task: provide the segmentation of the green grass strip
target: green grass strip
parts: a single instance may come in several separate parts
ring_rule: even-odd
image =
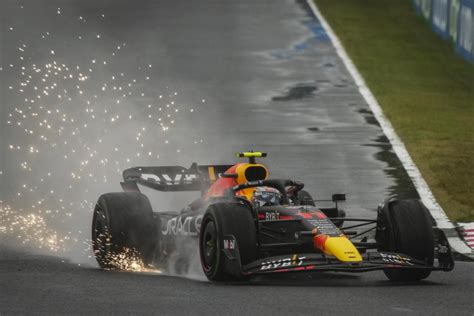
[[[441,39],[431,29],[429,23],[416,13],[410,0],[315,0],[315,2],[341,41],[401,139],[432,190],[438,201],[453,221],[474,221],[474,66],[455,53],[452,43]]]

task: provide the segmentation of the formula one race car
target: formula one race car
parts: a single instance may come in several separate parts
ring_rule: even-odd
[[[123,253],[132,253],[147,265],[166,265],[167,261],[183,262],[182,270],[189,268],[186,264],[187,258],[198,248],[202,269],[209,280],[216,281],[249,279],[253,275],[302,271],[330,271],[361,272],[381,269],[391,281],[417,281],[428,277],[433,270],[450,271],[455,266],[447,239],[442,231],[432,227],[433,221],[426,207],[419,200],[389,200],[378,207],[377,219],[348,218],[339,206],[345,199],[345,194],[333,194],[331,201],[335,206],[328,208],[318,207],[309,193],[303,190],[303,183],[287,179],[268,179],[268,167],[255,161],[257,157],[265,157],[266,153],[254,152],[239,153],[238,157],[248,158],[248,162],[231,165],[198,165],[194,162],[190,168],[175,166],[153,167],[137,167],[125,170],[123,174],[124,180],[121,184],[125,192],[104,194],[99,199],[94,210],[92,228],[93,254],[102,269],[121,269],[120,259]],[[154,213],[147,197],[140,193],[138,184],[161,191],[201,191],[201,197],[177,213]],[[439,262],[434,266],[435,256]]]

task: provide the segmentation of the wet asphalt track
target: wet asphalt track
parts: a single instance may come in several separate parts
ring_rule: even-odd
[[[179,102],[192,103],[201,98],[207,100],[196,107],[196,113],[177,126],[170,138],[173,142],[161,152],[160,164],[189,164],[193,161],[207,163],[232,161],[234,151],[253,149],[269,152],[267,162],[276,177],[290,177],[303,181],[316,198],[325,198],[336,192],[345,192],[348,196],[346,210],[349,215],[373,217],[376,204],[391,196],[416,197],[416,192],[374,118],[320,26],[303,1],[150,1],[133,2],[129,1],[24,1],[25,9],[18,10],[19,1],[1,2],[2,30],[15,20],[17,29],[28,35],[28,29],[62,29],[51,16],[60,6],[64,15],[85,16],[105,11],[108,22],[99,26],[68,27],[58,32],[57,41],[64,41],[62,52],[78,62],[84,57],[67,40],[80,33],[98,28],[104,38],[127,43],[127,49],[121,53],[120,66],[136,64],[137,60],[154,63],[150,74],[156,79],[154,87],[142,86],[145,91],[169,86],[180,92]],[[170,314],[221,313],[276,314],[393,313],[473,314],[473,264],[460,262],[453,273],[435,273],[428,281],[415,285],[390,285],[381,272],[358,275],[335,274],[286,276],[282,279],[260,279],[245,285],[216,285],[205,282],[164,276],[102,272],[91,266],[82,266],[55,258],[26,254],[3,247],[0,253],[1,291],[0,313],[158,313]],[[14,97],[2,94],[2,120]],[[193,137],[204,139],[203,146],[189,147],[184,140]],[[9,40],[5,35],[2,39],[2,59],[8,60],[10,52],[6,47]],[[176,148],[183,148],[184,155],[176,155]],[[97,49],[96,55],[106,54]],[[6,138],[2,137],[2,149]]]
[[[62,262],[59,258],[20,254],[4,249],[0,251],[2,261],[0,268],[0,280],[1,290],[0,303],[2,315],[15,314],[141,314],[212,315],[216,314],[253,315],[287,314],[300,315],[366,314],[381,315],[414,314],[419,315],[472,315],[474,310],[472,296],[474,277],[472,263],[459,262],[454,273],[434,273],[429,280],[416,284],[404,284],[394,285],[386,280],[382,272],[359,274],[334,273],[285,275],[280,278],[260,278],[245,284],[218,284],[175,277],[102,271],[91,267],[84,267]]]

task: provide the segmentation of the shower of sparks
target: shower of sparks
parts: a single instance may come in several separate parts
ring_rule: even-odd
[[[50,228],[48,226],[43,216],[36,213],[23,214],[13,210],[7,205],[0,205],[0,233],[8,234],[18,239],[23,244],[28,245],[32,245],[40,249],[45,249],[53,252],[66,251],[66,244],[74,239],[70,234],[62,235]]]
[[[156,273],[161,274],[162,272],[161,270],[150,267],[145,264],[138,253],[133,249],[128,248],[124,248],[120,253],[114,255],[108,256],[107,260],[109,264],[113,266],[114,270],[134,272],[139,272]]]
[[[70,41],[80,43],[89,40],[109,53],[95,56],[94,51],[87,48],[77,54],[85,56],[81,63],[69,58],[53,32],[44,30],[38,39],[42,44],[30,44],[19,36],[15,44],[16,58],[10,61],[3,60],[0,70],[9,81],[6,85],[12,110],[3,118],[7,133],[14,136],[6,145],[9,161],[16,161],[16,168],[10,164],[8,169],[0,170],[0,180],[10,177],[18,180],[11,183],[19,186],[0,200],[0,233],[15,237],[21,243],[56,252],[69,250],[73,243],[88,245],[88,235],[77,229],[69,232],[61,231],[57,227],[74,227],[75,217],[84,212],[90,217],[97,196],[111,182],[118,183],[123,170],[129,167],[153,162],[160,158],[160,152],[169,149],[170,143],[168,135],[180,120],[179,113],[191,113],[196,110],[190,105],[180,104],[177,98],[178,92],[168,89],[158,89],[152,81],[154,66],[148,62],[134,65],[133,76],[128,74],[130,63],[126,68],[122,67],[120,56],[128,47],[125,43],[106,44],[107,34],[85,30],[79,34],[71,34]],[[55,7],[53,14],[55,19],[69,19],[67,10]],[[81,25],[86,23],[86,17],[76,16],[73,21]],[[145,270],[137,262],[129,270]],[[5,29],[15,35],[15,24]],[[105,20],[106,14],[102,14],[95,19]],[[199,139],[190,141],[196,144],[203,143]],[[173,148],[178,154],[183,150]]]

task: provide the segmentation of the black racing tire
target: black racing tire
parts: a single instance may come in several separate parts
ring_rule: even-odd
[[[248,206],[238,203],[219,203],[209,207],[204,216],[201,224],[199,240],[199,249],[202,268],[207,278],[212,281],[236,281],[246,279],[246,276],[228,266],[229,262],[223,250],[223,243],[224,235],[233,235],[236,239],[240,256],[240,261],[243,266],[257,259],[257,233],[255,221],[251,210]]]
[[[125,256],[134,260],[138,260],[146,266],[152,263],[159,236],[158,233],[157,221],[154,217],[150,203],[147,197],[141,193],[131,192],[119,192],[117,193],[108,193],[100,196],[95,207],[92,222],[92,243],[94,255],[100,267],[104,269],[127,270],[134,267],[127,266],[129,261],[121,259]]]
[[[313,206],[315,206],[315,203],[312,196],[308,192],[304,190],[301,190],[297,192],[297,196],[296,197],[300,205]]]
[[[424,262],[431,267],[434,261],[434,247],[435,249],[434,235],[432,227],[433,223],[428,210],[419,200],[394,200],[384,207],[378,210],[378,225],[380,228],[376,236],[377,241],[382,245],[379,250],[389,251],[404,254]],[[426,278],[430,275],[431,270],[413,269],[385,269],[383,273],[392,281],[403,281],[408,282],[419,281]]]

